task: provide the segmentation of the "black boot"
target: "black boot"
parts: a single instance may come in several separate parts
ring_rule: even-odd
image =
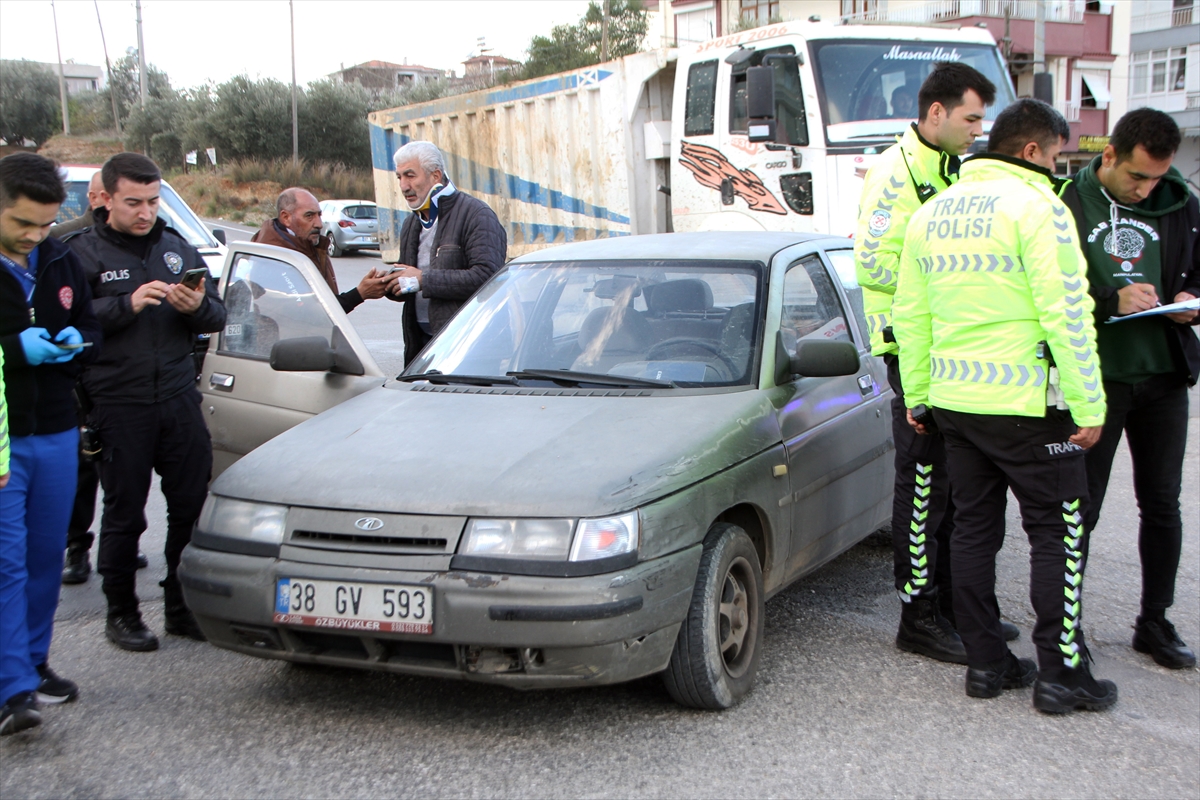
[[[117,579],[106,577],[103,583],[103,589],[108,605],[108,610],[105,634],[108,639],[122,649],[138,652],[152,651],[158,648],[158,640],[145,625],[139,612],[139,603],[134,582],[131,578]]]
[[[1041,712],[1061,714],[1080,709],[1096,711],[1106,709],[1118,702],[1118,692],[1116,684],[1110,680],[1097,680],[1091,675],[1088,660],[1086,657],[1077,669],[1064,667],[1040,672],[1034,687],[1033,706]]]
[[[1194,652],[1179,637],[1173,625],[1160,612],[1156,614],[1144,614],[1138,617],[1132,642],[1133,649],[1138,652],[1150,654],[1156,663],[1170,669],[1179,669],[1192,668],[1197,664]]]
[[[152,651],[157,649],[159,645],[158,639],[145,625],[138,610],[114,612],[110,609],[106,624],[105,633],[107,638],[119,647],[126,650],[138,652]]]
[[[936,599],[923,596],[915,596],[902,605],[902,613],[895,644],[899,649],[924,655],[934,659],[951,663],[967,664],[966,652],[961,639],[948,620],[939,613]]]
[[[159,583],[164,588],[164,605],[165,629],[168,634],[186,637],[198,641],[206,641],[206,638],[184,600],[181,587],[176,577],[172,576]]]
[[[1005,657],[996,662],[969,667],[965,678],[966,694],[971,697],[982,698],[993,698],[999,696],[1004,690],[1021,688],[1031,685],[1036,679],[1038,672],[1037,664],[1032,659],[1019,659],[1010,652]]]
[[[66,557],[62,575],[62,584],[67,585],[72,585],[84,583],[88,580],[91,572],[90,551],[89,547],[69,547],[66,553]]]

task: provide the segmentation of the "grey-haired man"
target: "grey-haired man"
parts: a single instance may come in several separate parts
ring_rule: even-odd
[[[494,211],[483,202],[458,190],[449,178],[441,151],[430,142],[412,141],[397,150],[393,159],[401,191],[411,211],[401,228],[399,265],[404,267],[392,289],[391,299],[404,302],[403,321],[406,366],[413,361],[424,346],[451,318],[467,299],[504,264],[508,239]]]

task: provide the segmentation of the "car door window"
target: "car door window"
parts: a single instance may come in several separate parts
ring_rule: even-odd
[[[810,256],[791,266],[785,276],[781,327],[785,346],[790,352],[794,352],[798,342],[811,340],[830,341],[853,341],[840,299],[826,269],[817,256]]]
[[[775,77],[775,109],[777,124],[776,143],[805,146],[809,144],[802,88],[799,70],[799,60],[795,58],[776,58],[765,61],[773,68]],[[795,56],[795,47],[789,46],[760,50],[732,71],[730,81],[730,115],[729,128],[731,133],[746,134],[749,125],[747,94],[747,69],[752,66],[760,66],[768,56]]]
[[[852,314],[855,318],[855,337],[864,349],[869,341],[869,332],[866,323],[862,289],[857,280],[854,251],[850,249],[827,250],[826,255],[842,286],[843,292],[850,305]]]
[[[267,360],[275,342],[284,339],[315,336],[331,337],[334,323],[322,306],[313,289],[300,271],[283,261],[258,255],[239,254],[226,278],[225,301],[227,312],[227,323],[220,335],[218,350],[229,354]]]

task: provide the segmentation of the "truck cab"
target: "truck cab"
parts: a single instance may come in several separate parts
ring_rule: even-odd
[[[961,61],[979,70],[997,86],[997,102],[988,110],[985,137],[994,118],[1015,96],[996,45],[987,30],[933,27],[849,26],[795,22],[752,29],[701,44],[678,55],[671,127],[671,201],[674,230],[785,230],[852,235],[863,179],[875,155],[890,145],[917,116],[917,92],[936,62]],[[764,66],[775,73],[766,111],[761,109],[765,93],[749,77]]]

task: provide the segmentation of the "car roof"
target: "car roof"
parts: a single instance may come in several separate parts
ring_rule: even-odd
[[[845,237],[814,233],[750,231],[744,232],[720,232],[650,234],[597,239],[538,250],[515,259],[512,263],[526,263],[554,261],[615,260],[748,260],[768,263],[776,253],[795,244],[811,243],[827,246],[852,246],[852,240]]]
[[[365,205],[374,206],[378,205],[374,201],[366,200],[340,199],[336,199],[321,201],[321,205]]]

